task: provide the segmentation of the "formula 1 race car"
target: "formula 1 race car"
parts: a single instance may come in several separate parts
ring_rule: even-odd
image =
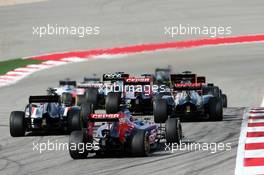
[[[109,113],[115,113],[119,111],[120,110],[120,106],[124,105],[128,106],[128,109],[135,114],[152,114],[153,110],[152,100],[153,94],[152,89],[153,81],[153,77],[150,75],[145,74],[140,77],[127,77],[123,79],[123,81],[121,93],[117,92],[113,92],[109,93],[108,94],[106,98],[106,112]]]
[[[68,106],[70,106],[75,105],[76,101],[77,91],[76,93],[76,88],[77,82],[75,81],[69,80],[71,79],[68,79],[64,80],[60,80],[59,82],[59,86],[52,89],[56,90],[52,93],[61,96],[61,100],[66,104],[67,102]]]
[[[161,85],[170,86],[171,82],[170,80],[171,70],[170,66],[167,67],[169,68],[156,68],[155,71],[154,80],[154,84]]]
[[[26,132],[32,131],[47,130],[45,131],[57,130],[66,132],[70,132],[74,130],[79,130],[82,124],[82,120],[80,115],[81,111],[80,107],[76,107],[74,106],[68,107],[61,103],[60,96],[56,95],[52,95],[48,96],[29,96],[29,104],[26,106],[25,111],[15,111],[11,112],[10,119],[10,133],[12,137],[24,136]]]
[[[218,87],[205,85],[205,77],[197,77],[197,75],[189,72],[185,72],[182,74],[171,74],[172,90],[171,95],[164,95],[160,98],[156,99],[153,103],[154,114],[154,118],[155,122],[159,122],[160,123],[165,122],[168,117],[179,117],[183,119],[192,117],[196,118],[200,117],[211,120],[216,120],[218,121],[223,119],[223,108],[221,95]]]
[[[162,136],[170,143],[179,143],[182,137],[182,130],[181,125],[179,119],[175,118],[168,118],[166,122],[165,129],[165,133],[162,133],[159,125],[149,121],[140,120],[136,120],[131,117],[131,113],[126,109],[125,109],[120,112],[115,114],[91,114],[87,116],[88,120],[87,127],[82,130],[72,132],[69,139],[69,151],[70,155],[73,159],[77,159],[86,158],[89,153],[95,153],[99,155],[110,154],[122,153],[129,154],[133,156],[145,156],[149,155],[150,151],[156,147],[158,143]]]
[[[93,104],[94,108],[99,109],[103,109],[105,105],[105,96],[104,85],[100,80],[100,78],[94,78],[96,77],[89,78],[85,77],[83,82],[78,84],[77,85],[77,96],[76,103],[77,105],[81,105],[81,103],[85,103],[86,102],[92,104]]]

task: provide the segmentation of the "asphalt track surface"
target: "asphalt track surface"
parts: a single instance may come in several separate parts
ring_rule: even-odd
[[[112,60],[104,59],[82,63],[77,63],[38,72],[14,85],[1,88],[0,93],[1,104],[0,109],[0,174],[151,174],[234,174],[236,154],[242,116],[244,107],[260,105],[263,95],[264,55],[262,43],[247,44],[209,47],[181,50],[174,50],[151,53],[139,54]],[[67,151],[48,151],[41,154],[37,151],[33,151],[33,142],[44,142],[51,141],[68,142],[68,136],[29,136],[21,138],[11,138],[9,134],[9,115],[11,110],[23,110],[29,96],[44,93],[47,87],[57,85],[58,80],[68,77],[79,80],[84,76],[90,75],[95,72],[101,74],[105,72],[124,71],[136,74],[153,71],[155,67],[164,67],[171,64],[175,72],[190,70],[207,76],[209,80],[221,86],[228,96],[230,109],[225,110],[224,122],[190,122],[182,124],[186,141],[212,143],[217,142],[232,143],[232,151],[220,151],[214,154],[209,151],[177,151],[173,153],[162,150],[155,152],[152,156],[144,158],[116,157],[92,157],[85,160],[72,160]],[[230,23],[233,27],[233,34],[251,34],[263,32],[263,2],[259,1],[252,2],[246,1],[237,2],[221,1],[216,2],[208,1],[200,2],[196,1],[180,2],[169,1],[165,3],[161,1],[131,1],[127,2],[121,1],[87,2],[83,1],[78,4],[68,1],[51,1],[42,3],[5,7],[0,7],[1,34],[8,31],[12,32],[21,31],[20,35],[1,36],[1,40],[5,46],[1,53],[1,58],[25,56],[57,51],[105,47],[170,40],[162,35],[163,26],[171,23],[220,24]],[[42,40],[30,37],[31,33],[27,33],[27,27],[37,22],[42,23],[54,23],[60,21],[68,24],[73,23],[82,24],[83,20],[92,21],[96,24],[106,26],[104,36],[97,38],[90,38],[85,40],[70,38],[57,39],[49,38]],[[22,22],[16,18],[22,18],[28,22]],[[24,19],[22,14],[29,16]],[[10,20],[4,19],[3,14]],[[3,42],[5,38],[9,43]],[[12,13],[14,9],[18,13]]]

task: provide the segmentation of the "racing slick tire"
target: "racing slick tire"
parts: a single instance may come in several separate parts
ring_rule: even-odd
[[[85,97],[87,102],[93,104],[95,106],[97,106],[98,102],[98,89],[96,88],[88,88],[85,92]]]
[[[224,109],[225,108],[227,108],[227,95],[226,94],[222,94],[222,100]]]
[[[22,111],[13,111],[12,113],[11,111],[10,118],[10,135],[13,137],[18,137],[25,136],[26,129],[25,124],[25,113]]]
[[[71,94],[66,92],[67,93],[63,92],[65,93],[62,93],[61,99],[62,103],[63,103],[67,106],[72,106],[73,102],[73,98]]]
[[[153,108],[154,122],[157,123],[163,123],[167,120],[168,116],[168,107],[165,99],[158,99],[153,101]]]
[[[115,92],[109,92],[106,97],[105,105],[105,109],[107,114],[113,114],[119,112],[119,108],[121,99],[120,98],[120,94]]]
[[[131,141],[131,150],[132,156],[141,157],[148,156],[150,152],[150,147],[149,138],[147,132],[144,130],[136,129]]]
[[[68,119],[68,131],[71,132],[75,130],[81,130],[82,126],[83,126],[81,117],[80,116],[80,110],[75,108],[71,108],[73,109],[69,110],[67,115]]]
[[[215,97],[220,98],[221,97],[221,93],[219,88],[216,86],[205,86],[207,87],[203,87],[203,94],[211,94]]]
[[[89,115],[95,112],[93,110],[93,105],[89,103],[85,102],[87,103],[82,103],[81,105],[80,116],[82,120],[83,126],[85,128],[87,127],[88,119]]]
[[[78,145],[84,144],[85,146],[85,142],[84,133],[81,131],[74,131],[72,132],[71,133],[69,139],[69,150],[70,156],[74,159],[83,159],[87,157],[88,155],[88,150],[86,150],[86,146],[81,147],[84,149],[80,149],[80,147]]]
[[[165,134],[166,142],[169,143],[180,143],[180,142],[182,138],[182,129],[180,121],[178,118],[169,118],[166,120],[165,127]]]
[[[223,109],[221,101],[216,98],[217,97],[213,97],[209,99],[208,107],[209,119],[213,121],[222,121],[223,119]]]
[[[76,105],[79,106],[81,106],[81,104],[86,102],[86,99],[84,95],[77,95],[76,101]]]

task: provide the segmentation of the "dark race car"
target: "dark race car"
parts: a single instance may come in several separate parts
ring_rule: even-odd
[[[88,154],[95,153],[99,155],[106,154],[117,154],[123,153],[128,154],[134,156],[145,156],[149,155],[151,150],[156,148],[157,144],[162,136],[159,125],[149,121],[133,119],[129,110],[125,109],[120,112],[115,114],[89,114],[88,116],[87,127],[81,130],[72,132],[69,139],[69,150],[70,156],[74,159],[86,158]],[[171,118],[167,120],[165,128],[165,135],[163,132],[163,136],[169,143],[179,143],[182,137],[181,125],[179,120],[175,118]]]
[[[154,112],[154,116],[155,122],[164,122],[169,117],[179,117],[183,119],[188,118],[196,119],[201,117],[205,119],[212,120],[223,120],[223,109],[222,100],[219,88],[207,86],[205,83],[205,77],[197,77],[196,75],[189,72],[185,72],[182,74],[172,74],[171,77],[172,85],[172,89],[171,94],[164,95],[160,98],[156,99],[153,104]]]
[[[52,89],[56,90],[55,91],[54,93],[60,96],[61,96],[61,100],[69,105],[75,105],[76,103],[76,99],[77,93],[76,89],[77,83],[78,82],[68,79],[64,80],[60,80],[59,82],[59,86]]]
[[[161,85],[170,86],[171,82],[170,81],[171,69],[169,65],[168,68],[157,68],[155,69],[154,80],[154,84]]]
[[[127,77],[123,79],[123,82],[122,87],[123,87],[120,92],[109,92],[106,98],[106,112],[109,113],[115,113],[119,111],[120,107],[120,106],[124,105],[128,106],[128,108],[132,113],[137,114],[152,114],[153,112],[153,106],[152,102],[153,98],[153,93],[152,89],[153,85],[153,77],[150,75],[145,74],[140,77]]]
[[[77,84],[77,90],[76,88],[77,93],[77,97],[76,102],[77,105],[81,105],[81,103],[87,102],[93,104],[94,108],[99,109],[103,109],[105,105],[105,99],[104,86],[103,82],[101,82],[100,78],[96,78],[96,77],[89,78],[85,77],[83,82]]]
[[[10,119],[10,133],[12,137],[24,136],[26,132],[35,131],[40,131],[44,130],[47,131],[51,131],[55,130],[69,133],[70,132],[77,129],[77,130],[81,128],[82,122],[80,115],[81,111],[80,107],[71,106],[67,106],[61,102],[60,96],[56,95],[51,95],[47,96],[29,96],[29,104],[26,106],[25,111],[15,111],[11,112]]]

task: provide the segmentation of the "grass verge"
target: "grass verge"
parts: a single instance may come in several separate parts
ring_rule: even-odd
[[[13,70],[17,68],[24,67],[30,64],[39,64],[44,61],[39,60],[35,60],[27,59],[16,58],[18,59],[14,59],[5,61],[0,61],[0,75],[2,75],[8,72],[9,71]]]

